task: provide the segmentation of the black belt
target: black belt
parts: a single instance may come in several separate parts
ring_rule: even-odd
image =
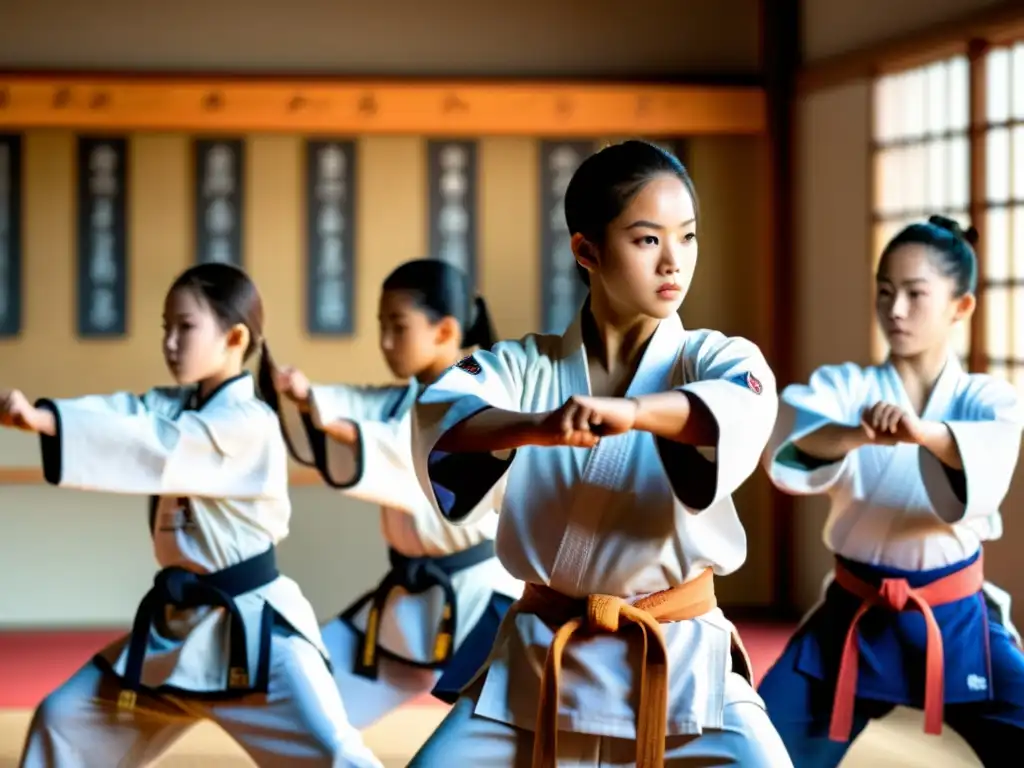
[[[442,666],[450,660],[454,643],[457,614],[457,605],[451,578],[454,574],[492,558],[495,554],[493,541],[487,540],[465,550],[442,557],[407,557],[392,549],[388,550],[391,569],[375,590],[354,605],[346,614],[351,617],[368,601],[372,601],[361,645],[357,650],[354,671],[357,675],[376,680],[378,672],[378,636],[381,617],[387,601],[395,588],[402,587],[411,594],[418,594],[438,585],[444,591],[445,599],[433,655],[433,666]]]
[[[228,689],[246,689],[250,687],[245,624],[234,598],[262,587],[278,578],[275,549],[271,547],[264,553],[214,573],[200,574],[177,567],[166,568],[157,573],[153,587],[142,600],[136,613],[130,638],[121,692],[118,701],[119,709],[133,709],[139,691],[149,635],[154,622],[167,605],[182,609],[205,607],[222,607],[230,614],[230,647]]]

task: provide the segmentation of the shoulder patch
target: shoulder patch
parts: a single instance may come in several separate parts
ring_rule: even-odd
[[[738,385],[747,388],[756,395],[760,395],[763,391],[763,384],[754,376],[752,372],[747,372],[734,375],[729,380]]]
[[[472,355],[465,357],[455,364],[455,367],[460,369],[472,375],[478,375],[482,372],[482,368]]]

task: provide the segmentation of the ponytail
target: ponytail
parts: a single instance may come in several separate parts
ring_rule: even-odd
[[[483,299],[475,295],[468,277],[461,269],[441,260],[423,259],[403,263],[384,280],[382,291],[396,290],[408,293],[416,304],[434,323],[444,317],[453,317],[459,324],[462,334],[462,348],[477,346],[488,350],[496,341],[490,315]]]
[[[472,324],[464,330],[462,348],[478,347],[485,350],[493,346],[496,341],[494,329],[486,303],[482,296],[477,296],[474,302],[475,312]]]
[[[260,357],[257,374],[257,389],[260,396],[275,412],[279,412],[279,397],[276,389],[273,375],[275,366],[266,341],[262,340],[260,344]]]

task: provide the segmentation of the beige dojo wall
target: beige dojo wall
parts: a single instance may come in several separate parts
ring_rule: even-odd
[[[66,132],[30,132],[24,141],[24,330],[19,340],[0,342],[0,386],[17,385],[33,396],[141,389],[166,380],[160,352],[161,305],[168,283],[191,261],[192,230],[190,139],[182,135],[132,135],[129,144],[129,239],[130,333],[125,340],[84,342],[74,336],[74,136]],[[307,338],[303,327],[302,142],[297,136],[247,136],[246,156],[245,263],[262,290],[268,315],[268,334],[276,359],[300,364],[315,378],[369,383],[388,380],[377,349],[376,304],[381,280],[397,263],[426,254],[426,144],[418,138],[363,138],[358,141],[357,334],[350,340],[325,341]],[[143,502],[134,498],[63,491],[35,485],[0,485],[0,576],[7,588],[0,590],[0,626],[97,626],[126,624],[154,569]],[[708,325],[766,342],[768,326],[757,285],[764,285],[762,258],[764,198],[750,178],[764,178],[765,142],[751,137],[708,137],[689,142],[690,164],[702,198],[701,261],[683,316],[691,327]],[[530,139],[486,138],[480,141],[480,277],[500,335],[520,336],[539,324],[538,146]],[[382,575],[386,561],[375,508],[317,487],[296,487],[292,535],[281,548],[282,568],[300,582],[323,618],[335,611]],[[751,543],[749,565],[721,585],[723,603],[764,604],[771,599],[771,529],[765,482],[758,477],[737,497]],[[32,467],[39,461],[35,441],[4,430],[0,435],[0,467]]]
[[[820,364],[850,360],[869,363],[873,283],[871,264],[869,165],[871,85],[864,79],[805,96],[798,105],[797,146],[797,302],[798,326],[796,340],[798,377],[804,380]],[[810,58],[819,58],[876,42],[896,34],[904,34],[993,3],[989,0],[911,0],[896,4],[875,0],[855,6],[838,0],[810,0],[805,3],[805,47]],[[796,564],[797,601],[806,609],[818,598],[822,578],[831,564],[821,539],[827,506],[821,499],[798,500],[796,525],[798,558]],[[1019,465],[1011,491],[1003,507],[1005,531],[1001,540],[988,546],[985,553],[987,577],[1015,596],[1024,595],[1024,577],[1017,554],[1024,546],[1024,529],[1018,512],[1024,504],[1024,465]],[[1024,619],[1019,608],[1015,612],[1018,623]]]

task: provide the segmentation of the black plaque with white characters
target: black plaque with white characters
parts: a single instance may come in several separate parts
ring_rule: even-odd
[[[216,262],[243,266],[243,248],[244,164],[245,143],[243,139],[197,139],[194,143],[195,177],[195,197],[196,263]]]
[[[0,135],[0,338],[11,338],[17,336],[21,329],[21,296],[22,290],[21,267],[21,137],[17,135]]]
[[[306,298],[306,324],[309,334],[323,336],[344,336],[354,333],[355,239],[356,144],[350,140],[309,140],[306,145],[307,257]]]
[[[587,290],[578,276],[564,213],[564,196],[572,175],[582,162],[596,150],[594,143],[587,141],[543,141],[540,146],[541,256],[542,304],[542,328],[545,333],[562,333],[573,321]]]
[[[78,138],[78,247],[77,272],[78,282],[78,335],[87,338],[107,338],[124,336],[127,332],[127,296],[128,284],[126,207],[127,203],[127,139],[120,137],[103,137],[83,136]]]
[[[477,142],[433,140],[428,143],[429,225],[430,256],[456,266],[467,274],[472,286],[477,286],[477,241],[478,221]]]

